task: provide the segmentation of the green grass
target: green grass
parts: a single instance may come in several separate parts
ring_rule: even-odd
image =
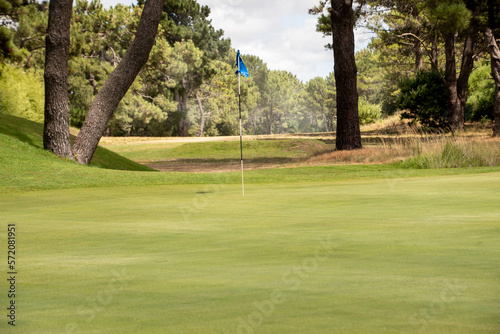
[[[5,306],[1,333],[344,333],[496,333],[500,331],[500,266],[500,211],[498,207],[500,192],[500,169],[496,167],[479,168],[409,169],[399,165],[319,166],[245,171],[246,195],[241,197],[240,173],[166,173],[142,171],[143,167],[111,151],[99,149],[93,168],[57,158],[42,149],[40,124],[0,114],[0,229],[0,243],[6,255],[7,224],[16,223],[17,317],[16,329],[7,325],[7,280],[0,284],[0,304]],[[285,154],[311,154],[315,141],[255,143],[254,155],[276,154],[282,148]],[[221,151],[219,158],[235,153],[225,144],[187,145],[185,155]],[[182,156],[179,145],[170,151]]]
[[[104,148],[98,147],[91,167],[81,166],[70,161],[65,161],[43,150],[42,137],[42,124],[0,114],[0,190],[7,193],[32,190],[67,189],[105,187],[151,185],[195,184],[233,184],[241,182],[241,175],[237,173],[168,173],[152,172],[150,168],[138,164]],[[318,166],[246,171],[245,180],[248,184],[259,183],[326,182],[348,180],[397,178],[464,174],[487,173],[500,171],[500,167],[472,168],[460,168],[425,170],[402,168],[399,164],[381,165],[334,166]],[[278,146],[270,144],[274,153]],[[259,141],[265,144],[272,141]],[[236,161],[240,154],[236,154]],[[310,140],[305,147],[310,144]]]
[[[173,159],[185,159],[216,160],[233,159],[240,156],[240,145],[239,141],[218,141],[214,142],[182,143],[177,142],[156,144],[154,143],[149,143],[129,145],[125,144],[107,144],[106,147],[126,157],[135,161],[161,161]],[[260,140],[244,141],[243,146],[244,154],[247,159],[267,158],[271,157],[275,159],[284,158],[305,158],[332,150],[332,145],[326,144],[322,141],[310,139],[291,139],[287,140]]]
[[[248,185],[246,196],[242,197],[238,185],[187,185],[128,187],[27,192],[0,196],[0,219],[6,231],[7,222],[15,223],[18,231],[18,322],[15,330],[8,330],[5,318],[0,324],[0,332],[33,333],[62,333],[71,328],[80,333],[237,333],[242,318],[253,333],[476,333],[495,333],[500,331],[500,266],[500,235],[498,199],[500,195],[500,172],[478,175],[379,180],[259,185]],[[2,292],[1,305],[8,303],[6,294]],[[0,234],[1,243],[5,246],[6,232]]]
[[[48,153],[43,150],[43,124],[31,121],[21,118],[0,113],[0,157],[2,164],[8,164],[12,168],[22,170],[27,168],[31,165],[51,165],[50,169],[57,168],[60,159]],[[102,147],[98,147],[90,166],[119,170],[140,171],[153,171],[148,167],[127,159],[116,153]]]

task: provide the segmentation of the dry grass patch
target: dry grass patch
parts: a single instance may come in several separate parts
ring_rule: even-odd
[[[407,149],[402,149],[399,147],[379,146],[381,147],[368,147],[357,150],[345,151],[336,151],[330,152],[313,157],[308,160],[308,164],[314,165],[315,164],[376,164],[391,163],[404,160],[409,157],[409,153],[412,152]]]
[[[443,168],[500,166],[500,138],[492,138],[488,132],[471,130],[472,126],[468,129],[454,134],[436,133],[427,133],[416,127],[411,127],[403,122],[396,124],[390,122],[397,122],[396,118],[380,124],[371,125],[372,136],[368,138],[364,136],[365,142],[363,149],[350,151],[334,151],[315,156],[308,160],[308,164],[378,164],[399,162],[403,161],[406,168]],[[377,134],[387,134],[388,124],[391,131],[397,132],[396,136],[377,136]],[[369,131],[366,126],[363,131]]]

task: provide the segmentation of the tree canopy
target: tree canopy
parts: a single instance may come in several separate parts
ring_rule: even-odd
[[[447,89],[445,117],[458,129],[464,121],[493,119],[498,84],[488,68],[496,64],[488,48],[495,49],[484,34],[489,27],[492,37],[498,36],[499,8],[497,1],[433,0],[368,0],[351,3],[354,24],[368,27],[377,34],[368,47],[355,54],[355,76],[360,122],[371,122],[379,116],[390,115],[403,107],[398,101],[407,100],[409,91],[402,89],[402,79],[415,78],[422,71],[435,71]],[[213,25],[210,19],[210,8],[192,0],[165,0],[158,32],[148,59],[106,124],[103,134],[121,136],[234,135],[238,133],[238,83],[235,74],[235,52],[224,32]],[[243,124],[246,134],[263,134],[311,132],[332,132],[338,129],[338,81],[346,77],[345,66],[304,83],[292,73],[271,69],[258,55],[242,54],[251,75],[241,81]],[[134,6],[119,5],[105,9],[99,0],[77,0],[72,8],[68,52],[68,78],[65,93],[68,97],[69,123],[81,129],[95,99],[112,73],[123,59],[136,35],[145,1],[140,1]],[[5,103],[0,108],[7,108],[7,101],[16,99],[8,88],[13,74],[40,77],[45,64],[45,39],[49,14],[48,2],[0,0],[0,58],[3,84],[0,93]],[[327,0],[310,10],[318,16],[318,31],[330,36],[334,34]],[[26,114],[40,115],[40,111],[22,111]],[[18,80],[18,84],[28,87],[27,81]],[[28,107],[38,109],[39,103]]]

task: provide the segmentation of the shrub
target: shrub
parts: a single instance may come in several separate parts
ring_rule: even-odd
[[[6,114],[24,118],[36,122],[43,122],[44,116],[44,87],[41,75],[32,71],[24,71],[20,68],[5,64],[1,66],[0,83],[0,111]]]
[[[413,122],[418,122],[425,126],[436,129],[449,129],[446,87],[439,73],[432,71],[420,71],[415,78],[411,78],[403,81],[399,84],[400,92],[397,101],[398,108],[406,111],[400,116],[404,119],[409,119]]]
[[[359,111],[359,120],[361,125],[372,123],[373,123],[381,117],[382,112],[381,107],[380,105],[372,104],[367,101],[364,99],[360,98],[359,101],[358,107]]]
[[[494,85],[494,81],[491,75],[491,66],[485,63],[481,66],[472,72],[469,81],[468,89],[467,110],[466,118],[470,121],[475,121],[492,120],[493,118],[494,102],[494,93],[495,89]]]

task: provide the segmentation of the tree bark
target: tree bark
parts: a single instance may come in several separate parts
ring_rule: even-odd
[[[432,38],[431,55],[431,63],[434,64],[433,69],[437,71],[437,70],[439,67],[438,51],[438,47],[437,36],[434,35],[433,40]]]
[[[177,103],[177,111],[181,114],[179,115],[186,114],[179,120],[178,125],[178,137],[187,137],[188,135],[189,128],[191,125],[187,117],[188,109],[187,105],[188,97],[188,93],[186,87],[187,83],[186,79],[179,80],[179,85],[174,91],[174,99]]]
[[[421,43],[419,40],[415,40],[414,43],[415,64],[415,69],[416,71],[420,71],[424,69],[423,54],[422,48],[421,47]]]
[[[334,69],[336,85],[337,115],[336,150],[348,150],[362,148],[359,122],[358,105],[357,80],[357,68],[355,60],[354,37],[354,13],[352,7],[352,1],[348,0],[331,0],[331,26],[333,38]]]
[[[467,98],[468,83],[470,75],[473,69],[474,61],[474,55],[475,45],[478,39],[477,17],[479,7],[472,1],[469,9],[473,11],[473,17],[468,28],[464,45],[464,49],[462,53],[462,58],[460,74],[457,80],[455,52],[455,33],[447,33],[443,34],[445,41],[446,69],[445,77],[446,81],[448,98],[449,116],[450,125],[453,130],[460,130],[464,128],[466,100]]]
[[[458,96],[460,103],[460,122],[459,124],[462,129],[465,119],[465,112],[467,96],[469,77],[473,70],[474,64],[474,57],[475,47],[477,43],[478,37],[478,30],[476,21],[475,17],[478,13],[474,13],[474,17],[471,21],[470,25],[467,32],[466,40],[464,45],[464,49],[462,55],[462,59],[461,68],[457,83],[457,88]]]
[[[117,106],[132,84],[141,69],[148,59],[150,51],[154,43],[163,8],[163,0],[147,0],[144,7],[134,40],[122,60],[111,74],[93,101],[87,116],[80,132],[76,139],[74,146],[73,151],[78,162],[84,164],[90,163],[93,155],[112,115]]]
[[[424,68],[424,63],[423,58],[424,52],[422,49],[422,44],[420,39],[415,39],[414,43],[415,65],[415,69],[418,73],[418,71],[422,71]],[[419,12],[415,5],[413,8],[411,14],[414,20],[418,20]],[[420,36],[421,34],[421,29],[419,26],[416,30],[415,35]]]
[[[195,95],[198,103],[200,114],[200,119],[201,117],[200,123],[200,127],[198,131],[197,132],[197,136],[199,137],[203,137],[204,130],[206,118],[201,99],[199,96],[198,92],[197,91]]]
[[[485,32],[485,37],[488,44],[489,50],[491,57],[491,63],[492,75],[495,83],[494,112],[494,119],[493,136],[500,136],[500,51],[494,35],[491,29],[487,28]]]
[[[46,40],[46,59],[44,75],[45,87],[44,129],[43,138],[44,148],[61,157],[74,159],[71,147],[69,129],[69,124],[70,112],[68,100],[68,63],[70,40],[70,24],[72,13],[72,8],[73,0],[51,0],[49,6],[49,16]]]
[[[463,118],[461,119],[461,111],[460,100],[458,96],[457,85],[456,59],[455,54],[455,33],[444,34],[445,44],[445,49],[446,63],[445,70],[446,92],[447,90],[448,117],[450,125],[454,130],[463,128]]]

